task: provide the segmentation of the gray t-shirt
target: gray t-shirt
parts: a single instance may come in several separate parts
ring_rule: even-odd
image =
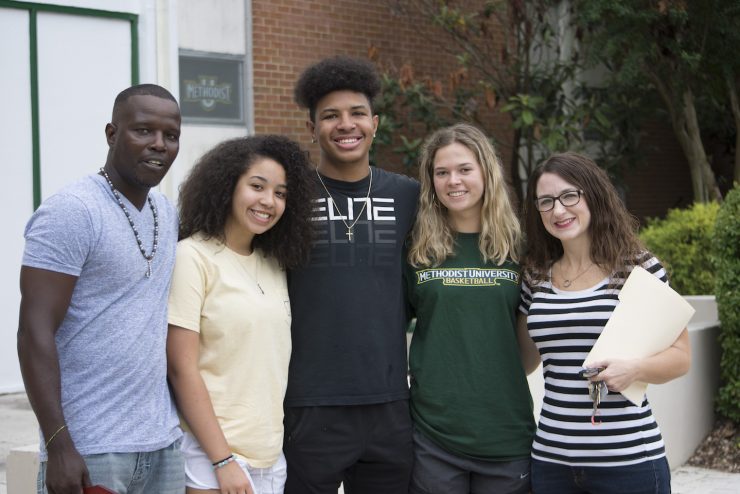
[[[167,301],[177,241],[177,217],[174,208],[164,196],[154,191],[149,192],[158,211],[159,239],[150,279],[146,277],[147,264],[138,247],[131,227],[103,177],[91,175],[63,189],[45,201],[33,215],[26,227],[23,265],[78,276],[68,311],[55,336],[61,372],[62,406],[68,429],[79,452],[84,455],[104,453],[146,452],[163,448],[179,438],[181,433],[175,408],[166,380]],[[124,201],[138,230],[147,254],[151,252],[154,230],[153,214],[147,202],[140,212],[124,197]],[[41,461],[47,459],[42,440]]]

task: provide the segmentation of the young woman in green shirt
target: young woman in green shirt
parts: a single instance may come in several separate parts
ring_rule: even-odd
[[[410,493],[440,493],[529,492],[530,452],[535,426],[526,374],[518,345],[516,318],[520,295],[521,271],[518,263],[521,238],[519,223],[510,201],[499,158],[489,140],[479,129],[467,124],[459,124],[436,131],[426,141],[422,150],[419,175],[421,190],[419,209],[410,244],[406,274],[409,302],[417,321],[410,349],[411,409],[414,426],[415,461]]]

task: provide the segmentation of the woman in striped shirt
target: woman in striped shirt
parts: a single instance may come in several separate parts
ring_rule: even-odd
[[[634,405],[619,393],[633,382],[663,383],[687,373],[690,361],[688,335],[685,329],[671,347],[649,358],[633,360],[606,360],[587,364],[602,370],[588,380],[579,375],[584,361],[618,302],[618,294],[633,267],[639,265],[666,282],[666,272],[657,259],[645,250],[636,234],[637,222],[627,211],[605,172],[587,157],[574,153],[553,155],[534,171],[529,183],[525,214],[528,244],[522,295],[520,324],[526,324],[531,341],[528,368],[541,356],[545,381],[545,397],[532,452],[532,486],[534,494],[545,493],[670,493],[670,477],[663,440],[646,398],[639,407]],[[595,385],[597,381],[603,383],[604,390]]]

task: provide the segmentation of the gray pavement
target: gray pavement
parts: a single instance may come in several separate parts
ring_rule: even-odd
[[[740,473],[730,473],[719,471],[687,466],[683,466],[672,471],[672,490],[673,494],[735,494],[740,493]]]
[[[31,493],[7,493],[6,480],[6,459],[11,449],[36,443],[38,442],[37,422],[25,395],[24,393],[0,395],[0,494],[33,494]],[[730,473],[687,466],[683,466],[672,471],[672,488],[673,494],[735,494],[740,493],[740,473]]]

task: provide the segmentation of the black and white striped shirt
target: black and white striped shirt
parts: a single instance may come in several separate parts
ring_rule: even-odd
[[[634,464],[665,456],[664,442],[646,397],[641,406],[635,406],[620,394],[612,392],[599,405],[601,425],[591,424],[593,403],[588,394],[587,380],[578,376],[578,372],[618,302],[618,294],[625,280],[606,278],[593,287],[578,291],[565,291],[554,288],[549,280],[533,288],[523,282],[520,311],[527,315],[528,330],[542,357],[545,386],[545,396],[531,456],[539,460],[575,466],[620,466]],[[647,255],[641,266],[663,281],[667,281],[666,271],[655,257]]]

